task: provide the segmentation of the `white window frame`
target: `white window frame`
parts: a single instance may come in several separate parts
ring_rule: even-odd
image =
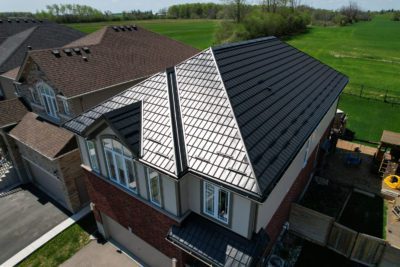
[[[147,168],[148,183],[149,193],[149,198],[152,203],[160,207],[161,207],[162,197],[160,182],[160,175],[155,171],[151,169]],[[153,179],[157,179],[157,187],[159,195],[159,197],[158,195],[159,201],[155,198],[153,197],[153,193],[151,183],[152,178]]]
[[[102,144],[108,173],[108,177],[114,182],[135,193],[137,193],[138,187],[138,178],[136,174],[136,166],[132,158],[131,152],[118,141],[113,138],[102,138]],[[107,152],[111,154],[112,159],[115,170],[115,177],[113,177],[111,172],[110,163],[107,156]],[[129,173],[128,171],[129,165],[126,164],[130,164],[135,185],[135,187],[131,187],[129,181]],[[118,170],[118,163],[117,159],[122,160],[122,166],[123,176],[122,178]],[[105,147],[105,140],[110,140],[111,144],[111,148]],[[118,144],[121,152],[118,151],[118,149],[114,147],[114,144]]]
[[[94,140],[84,140],[86,141],[86,145],[89,159],[90,166],[92,170],[98,173],[100,173],[100,167],[98,157],[97,155],[96,144]],[[91,143],[93,145],[94,155],[91,155],[89,144]]]
[[[229,224],[230,209],[230,205],[231,193],[227,190],[208,182],[203,182],[203,213],[225,224]],[[225,216],[220,216],[219,213],[218,215],[220,194],[222,191],[226,193],[227,197],[227,206]],[[211,212],[207,210],[207,202],[208,198],[207,193],[207,187],[208,187],[212,188],[213,192],[212,198],[213,202],[213,211]]]
[[[58,119],[58,109],[56,97],[53,89],[45,83],[43,82],[38,82],[36,85],[37,90],[40,95],[41,101],[45,109],[47,114],[52,117]]]

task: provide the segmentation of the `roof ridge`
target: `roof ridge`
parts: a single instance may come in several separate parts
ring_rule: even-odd
[[[234,111],[232,105],[230,98],[226,89],[226,87],[223,79],[221,75],[219,67],[216,59],[214,53],[213,49],[210,49],[210,50],[215,67],[218,73],[218,77],[222,85],[224,93],[225,98],[229,105],[230,111],[232,115],[235,126],[239,134],[240,139],[248,161],[252,174],[254,177],[255,182],[257,186],[258,192],[261,196],[262,193],[261,188],[258,181],[253,165],[249,156],[249,154],[241,132],[241,128],[240,128]]]
[[[232,43],[223,44],[211,47],[214,52],[214,50],[217,51],[232,48],[239,46],[247,45],[251,45],[255,43],[261,42],[269,40],[278,39],[277,37],[273,36],[267,36],[265,37],[264,37],[248,40]]]

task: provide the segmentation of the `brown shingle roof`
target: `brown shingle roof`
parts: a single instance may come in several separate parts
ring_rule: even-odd
[[[61,51],[61,57],[55,57],[50,50],[31,51],[29,54],[51,81],[55,87],[63,93],[67,97],[73,97],[82,94],[87,93],[113,85],[149,76],[168,67],[176,64],[197,53],[198,50],[179,42],[166,37],[146,30],[142,28],[135,30],[116,31],[111,27],[105,27],[105,28],[87,38],[83,38],[74,43],[81,47],[86,46],[90,48],[90,53],[82,52],[82,55],[77,55],[74,51],[71,56],[67,56],[65,52]],[[87,61],[83,60],[82,56],[86,57]]]
[[[20,102],[18,98],[15,98],[15,99],[0,101],[0,127],[1,127],[14,123],[16,123],[21,120],[23,116],[27,113],[27,110],[25,106]]]
[[[25,115],[21,121],[10,133],[12,137],[29,147],[37,151],[43,155],[49,158],[55,158],[58,154],[71,140],[74,136],[73,134],[66,130],[39,119],[37,114],[30,112]]]

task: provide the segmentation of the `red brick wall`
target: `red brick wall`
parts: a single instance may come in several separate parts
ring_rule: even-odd
[[[169,257],[178,259],[179,265],[183,266],[183,261],[190,261],[191,257],[164,239],[172,225],[179,225],[174,220],[156,210],[133,197],[127,193],[98,177],[91,172],[85,171],[86,175],[86,182],[91,201],[95,204],[95,219],[101,223],[100,211],[113,219],[126,228],[131,227],[132,232],[151,245],[156,248]]]

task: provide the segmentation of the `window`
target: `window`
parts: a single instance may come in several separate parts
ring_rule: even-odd
[[[87,140],[86,143],[88,151],[90,164],[93,171],[98,172],[100,172],[98,160],[95,147],[95,143],[91,140]]]
[[[156,171],[149,169],[148,170],[148,183],[150,195],[150,198],[151,202],[159,206],[161,206],[161,197],[160,182],[159,175]]]
[[[108,138],[104,138],[103,141],[103,145],[105,156],[109,177],[113,181],[125,187],[130,190],[135,192],[137,191],[137,187],[135,170],[135,166],[132,159],[132,155],[129,150],[116,140]]]
[[[64,110],[64,114],[68,115],[72,115],[71,114],[68,103],[67,99],[63,98],[61,98],[63,105]]]
[[[39,102],[35,93],[35,88],[30,87],[29,90],[31,94],[32,100],[34,103],[39,103]]]
[[[44,106],[47,113],[49,115],[55,118],[58,118],[57,114],[58,108],[54,92],[48,85],[42,82],[41,82],[36,85],[36,86],[40,94],[43,106]]]
[[[204,198],[203,209],[204,213],[216,219],[225,223],[228,223],[229,217],[229,209],[230,193],[227,191],[219,187],[205,181],[203,190]]]

